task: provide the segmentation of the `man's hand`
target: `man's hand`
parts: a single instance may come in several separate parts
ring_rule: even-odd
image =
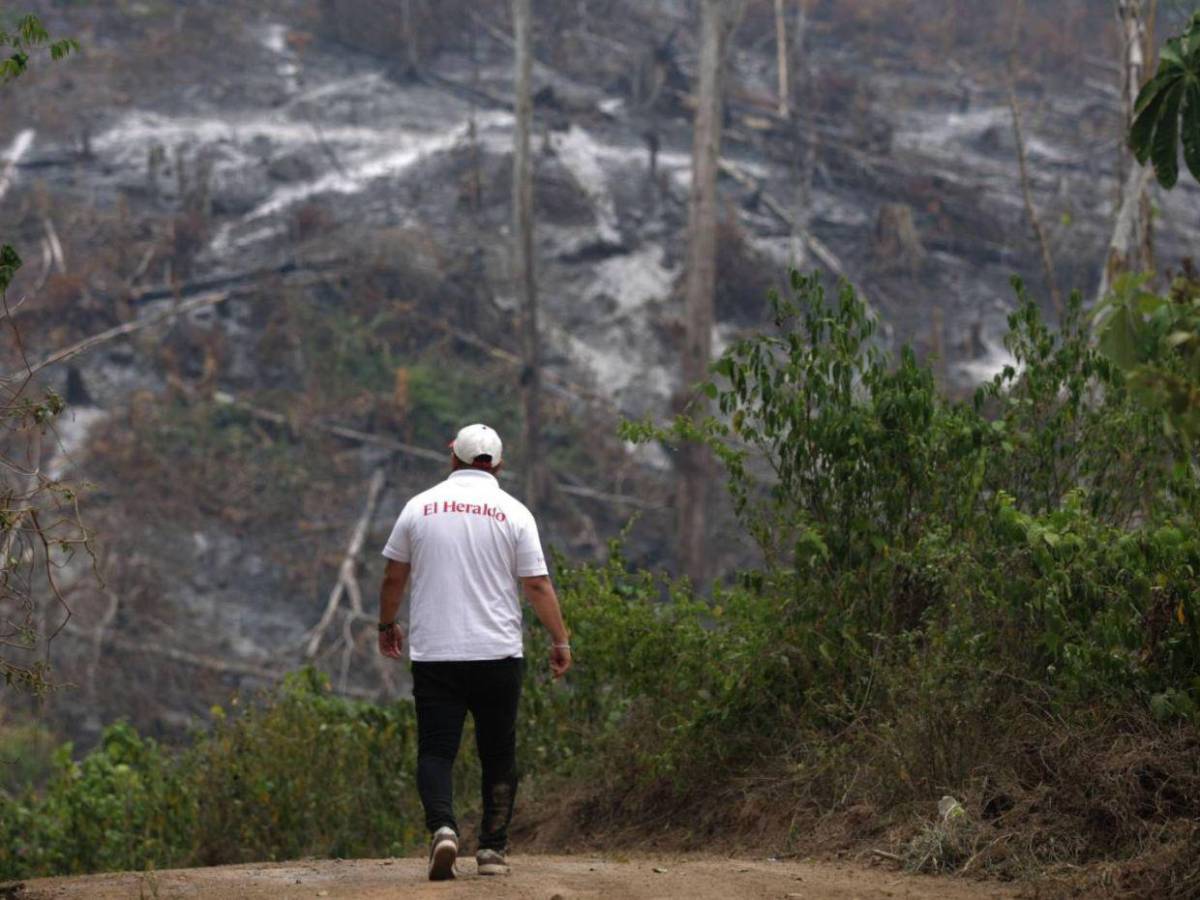
[[[380,593],[379,621],[392,623],[389,627],[379,632],[379,650],[382,655],[394,659],[401,659],[405,633],[395,624],[411,571],[411,563],[388,560]]]
[[[393,624],[388,628],[379,633],[379,649],[381,654],[392,659],[401,659],[404,640],[404,634],[399,625]]]
[[[550,666],[554,678],[559,680],[571,667],[573,662],[570,647],[564,644],[553,644],[550,653]]]
[[[571,667],[572,661],[569,643],[569,633],[564,625],[556,593],[548,575],[521,577],[521,583],[526,597],[539,619],[551,635],[550,668],[555,679],[561,678]]]

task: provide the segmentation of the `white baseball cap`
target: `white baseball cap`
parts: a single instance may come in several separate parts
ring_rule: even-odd
[[[489,456],[491,465],[496,466],[501,462],[502,450],[502,442],[496,431],[485,424],[472,424],[461,429],[451,444],[454,455],[464,463],[471,464],[480,456]]]

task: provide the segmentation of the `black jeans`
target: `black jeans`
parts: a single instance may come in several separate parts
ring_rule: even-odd
[[[522,658],[514,657],[494,660],[412,663],[413,687],[418,729],[418,754],[417,783],[426,817],[426,825],[431,832],[445,825],[459,831],[454,815],[452,769],[459,747],[466,714],[469,710],[474,720],[478,755],[481,763],[483,812],[479,836],[479,849],[505,850],[517,785],[516,750],[516,720],[524,666]]]

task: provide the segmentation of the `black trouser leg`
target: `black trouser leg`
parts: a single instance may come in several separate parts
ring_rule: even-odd
[[[468,704],[475,722],[476,742],[482,770],[482,797],[483,809],[479,838],[479,849],[506,850],[518,781],[516,758],[516,723],[523,671],[523,661],[520,657],[480,663],[478,677],[471,679]]]
[[[453,767],[459,746],[467,709],[466,698],[454,663],[432,663],[413,662],[413,693],[417,715],[418,743],[417,786],[425,812],[427,829],[432,832],[443,826],[452,827],[457,835],[459,830],[453,812]]]

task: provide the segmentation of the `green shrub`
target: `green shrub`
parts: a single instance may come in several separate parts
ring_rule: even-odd
[[[0,795],[0,878],[318,856],[396,855],[424,842],[424,824],[415,787],[415,719],[409,702],[383,707],[334,697],[324,677],[306,669],[251,702],[237,700],[231,711],[214,710],[213,725],[182,752],[172,754],[123,723],[107,728],[98,747],[75,763],[69,743],[56,751],[54,771],[44,791]],[[476,772],[466,758],[457,773],[461,806],[470,814],[478,805],[466,788]]]
[[[331,695],[322,676],[309,669],[288,678],[277,692],[268,693],[257,703],[237,706],[235,715],[215,709],[213,729],[182,758],[197,797],[194,846],[198,863],[211,864],[317,856],[345,857],[396,854],[423,840],[424,828],[415,790],[415,721],[410,703],[384,707],[346,701]]]
[[[170,758],[154,741],[140,737],[130,726],[119,724],[107,728],[98,747],[79,762],[73,761],[70,743],[55,751],[54,772],[42,797],[0,798],[0,836],[0,877],[19,877],[34,873],[67,873],[143,867],[146,862],[179,859],[188,847],[196,797]]]
[[[710,609],[676,599],[651,620],[690,617],[703,635],[689,661],[673,659],[674,647],[688,648],[687,630],[674,622],[648,639],[647,656],[662,653],[664,682],[651,686],[613,670],[603,678],[651,704],[644,721],[662,725],[653,745],[686,754],[695,767],[737,758],[748,742],[810,727],[832,733],[873,715],[881,721],[897,712],[909,685],[927,683],[930,698],[940,693],[929,677],[951,679],[974,715],[1008,695],[1035,690],[1060,713],[1093,701],[1141,706],[1161,717],[1194,718],[1200,701],[1200,658],[1194,598],[1200,586],[1195,469],[1163,449],[1160,415],[1128,389],[1123,371],[1092,345],[1076,296],[1063,332],[1051,334],[1022,290],[1007,344],[1017,360],[966,404],[950,401],[907,350],[893,366],[875,346],[870,313],[847,286],[828,304],[818,278],[793,275],[790,299],[772,298],[776,332],[737,342],[713,367],[718,379],[706,387],[722,415],[699,423],[682,417],[667,429],[628,424],[625,435],[638,440],[705,440],[725,464],[736,510],[761,549],[765,566],[717,593]],[[647,672],[634,627],[612,651],[630,669]],[[613,579],[580,592],[581,604],[612,603]],[[693,664],[719,660],[720,684],[708,684]],[[572,607],[568,618],[578,627],[600,613]],[[610,628],[642,615],[617,606]],[[655,591],[642,588],[637,599],[657,611]],[[691,679],[679,695],[667,690],[671,677]],[[753,671],[741,671],[739,652],[754,658]],[[924,704],[921,715],[939,717],[939,706]],[[688,738],[674,741],[683,720]],[[703,696],[703,710],[685,700]]]

